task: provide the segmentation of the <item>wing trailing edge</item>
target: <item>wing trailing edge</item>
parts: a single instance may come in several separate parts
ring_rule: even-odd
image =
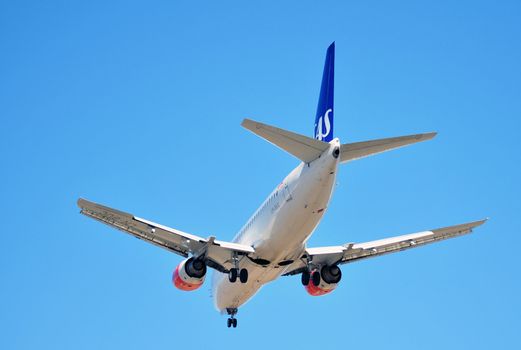
[[[162,225],[142,218],[137,217],[132,214],[115,209],[93,202],[80,198],[77,202],[82,214],[152,244],[184,257],[193,256],[203,256],[207,265],[221,272],[226,272],[233,267],[232,257],[234,254],[241,255],[247,255],[255,252],[253,247],[236,243],[217,240],[212,236],[205,238]]]
[[[325,265],[350,263],[364,259],[393,253],[456,237],[471,233],[477,227],[485,223],[489,219],[485,219],[457,225],[441,228],[372,241],[359,243],[349,243],[339,246],[308,248],[306,250],[306,254],[314,264],[321,266]],[[284,275],[292,275],[300,273],[306,269],[305,265],[302,261],[298,261],[288,269]]]

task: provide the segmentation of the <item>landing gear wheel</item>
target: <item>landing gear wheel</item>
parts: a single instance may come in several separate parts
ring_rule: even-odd
[[[239,278],[241,283],[246,283],[248,279],[248,273],[247,269],[241,269],[239,274]]]
[[[315,286],[319,286],[320,284],[321,279],[320,272],[318,271],[314,271],[311,276],[313,285]]]
[[[238,275],[237,269],[235,268],[233,268],[229,270],[228,278],[231,283],[235,283],[237,279]]]
[[[227,325],[229,329],[231,327],[236,328],[237,326],[237,320],[235,317],[236,313],[237,315],[238,309],[236,308],[227,308],[226,310],[229,316],[230,316],[227,321]]]
[[[304,271],[303,273],[302,271],[301,279],[302,285],[307,286],[309,284],[310,280],[310,275],[309,271]]]

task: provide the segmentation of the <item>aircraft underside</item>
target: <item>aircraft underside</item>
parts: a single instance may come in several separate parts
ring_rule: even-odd
[[[238,263],[236,268],[240,271],[246,268],[249,277],[246,283],[230,282],[229,275],[215,273],[214,280],[213,294],[216,307],[221,312],[227,312],[233,316],[239,307],[245,303],[265,284],[276,279],[290,268],[295,261],[300,261],[305,252],[305,243],[320,221],[326,209],[331,197],[335,182],[338,163],[338,155],[334,150],[339,148],[340,142],[336,139],[331,142],[331,146],[324,156],[309,164],[302,164],[289,174],[282,183],[284,188],[290,188],[289,195],[279,198],[271,203],[265,210],[265,217],[260,217],[253,225],[259,225],[251,229],[252,235],[243,235],[237,243],[244,244],[250,244],[255,240],[255,250],[261,260],[270,264],[262,264],[256,263],[247,257],[243,257]]]

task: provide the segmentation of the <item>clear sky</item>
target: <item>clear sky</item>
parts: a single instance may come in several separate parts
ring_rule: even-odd
[[[521,11],[520,1],[368,1],[280,1],[254,6],[241,1],[178,2],[174,1],[3,1],[0,5],[0,180],[1,246],[0,263],[0,349],[138,349],[219,348],[277,349],[279,344],[289,348],[487,349],[520,347],[521,309],[520,247]],[[311,136],[326,47],[336,40],[335,134],[345,142],[438,130],[435,140],[342,166],[332,204],[309,244],[316,246],[365,241],[491,217],[472,235],[401,253],[343,266],[343,282],[331,295],[316,298],[306,295],[298,277],[283,278],[263,288],[239,313],[239,329],[226,329],[226,318],[214,310],[208,283],[193,293],[180,292],[171,285],[171,273],[181,258],[79,215],[75,200],[82,196],[194,234],[230,239],[265,197],[298,162],[239,126],[245,116]]]

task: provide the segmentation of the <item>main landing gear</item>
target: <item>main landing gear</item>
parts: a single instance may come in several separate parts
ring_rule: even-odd
[[[233,268],[229,270],[228,278],[231,283],[235,283],[237,281],[237,277],[239,277],[240,282],[245,284],[248,280],[248,273],[247,269],[243,269]]]
[[[235,317],[236,313],[237,315],[238,309],[236,308],[228,308],[227,311],[228,315],[230,315],[230,318],[228,318],[227,323],[227,327],[229,328],[231,327],[236,328],[237,326],[237,320]]]
[[[228,273],[229,280],[231,283],[235,283],[238,276],[241,283],[246,283],[248,280],[248,271],[245,269],[239,269],[239,262],[240,260],[238,256],[238,253],[234,251],[232,254],[232,262],[234,267],[229,270],[229,275]]]
[[[302,284],[302,285],[307,286],[310,282],[311,281],[314,286],[319,286],[320,284],[321,279],[321,275],[319,271],[315,269],[312,273],[308,271],[306,271],[302,272],[301,280]]]

